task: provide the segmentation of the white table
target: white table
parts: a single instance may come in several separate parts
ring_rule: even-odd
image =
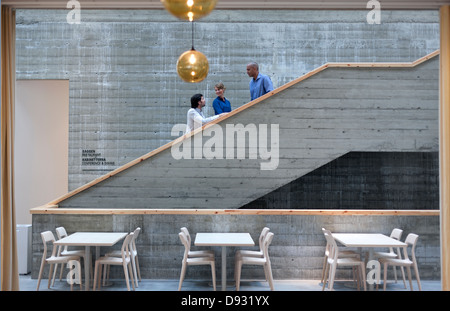
[[[250,234],[248,233],[197,233],[195,240],[194,245],[199,246],[222,246],[222,274],[221,272],[222,290],[225,291],[226,289],[226,255],[227,257],[226,248],[228,246],[233,246],[237,247],[248,246],[254,246],[255,244]]]
[[[383,234],[375,233],[333,233],[332,235],[334,239],[342,244],[347,247],[368,248],[369,250],[368,261],[373,260],[373,254],[374,248],[385,248],[389,247],[396,248],[403,248],[407,247],[407,244],[398,240],[392,238]],[[373,289],[373,284],[369,284],[369,289]]]
[[[100,246],[112,246],[127,236],[128,233],[124,232],[76,232],[66,237],[61,239],[54,242],[54,245],[80,246],[84,246],[86,254],[85,271],[85,290],[89,290],[90,282],[91,254],[90,246],[96,246],[96,257],[99,258],[99,250]]]

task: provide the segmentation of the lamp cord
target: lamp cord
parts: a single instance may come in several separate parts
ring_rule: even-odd
[[[196,50],[194,48],[194,23],[195,22],[191,21],[192,27],[192,50]]]

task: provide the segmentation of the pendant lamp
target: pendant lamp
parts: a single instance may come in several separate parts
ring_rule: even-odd
[[[191,21],[197,20],[211,13],[217,4],[217,0],[161,0],[161,1],[168,12],[180,19],[185,20]]]
[[[205,55],[200,52],[195,50],[193,42],[194,34],[194,25],[192,21],[192,48],[186,52],[182,53],[177,62],[177,72],[181,79],[186,82],[193,83],[197,83],[203,81],[207,77],[209,69],[209,63]]]

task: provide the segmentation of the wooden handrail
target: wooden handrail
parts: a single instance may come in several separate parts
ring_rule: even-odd
[[[296,210],[274,209],[186,209],[105,209],[83,208],[60,208],[56,205],[45,205],[31,210],[31,214],[51,214],[74,215],[291,215],[302,216],[313,215],[336,216],[440,216],[440,210],[335,210],[337,209],[323,210],[301,209]]]
[[[202,127],[182,136],[134,160],[102,176],[97,178],[74,190],[48,203],[44,206],[57,206],[61,202],[68,198],[73,196],[109,178],[160,153],[176,144],[181,142],[200,132],[237,114],[253,106],[274,95],[279,93],[292,86],[328,68],[412,68],[440,54],[440,49],[433,52],[412,62],[391,62],[369,63],[327,63],[280,87],[256,99],[233,110],[231,112],[208,123]],[[35,210],[40,212],[40,207],[38,207],[31,210],[32,215]]]

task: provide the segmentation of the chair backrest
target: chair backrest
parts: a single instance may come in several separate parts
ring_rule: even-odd
[[[187,260],[189,251],[190,251],[190,242],[189,244],[188,239],[185,232],[181,231],[179,234],[179,237],[181,241],[185,248],[184,256],[183,261],[186,260]]]
[[[390,237],[396,239],[396,240],[400,240],[401,238],[401,236],[403,232],[403,230],[396,228],[392,230]]]
[[[130,255],[131,243],[134,236],[134,235],[133,231],[132,233],[129,233],[125,238],[121,248],[122,260],[126,261],[125,260],[130,258]]]
[[[329,241],[326,241],[325,256],[328,257],[330,253],[330,251],[331,245],[327,242]],[[322,228],[323,235],[324,233],[325,235],[325,231],[326,231],[330,232],[324,228]]]
[[[263,253],[264,249],[263,251],[263,246],[264,240],[267,234],[270,230],[268,227],[264,227],[266,228],[263,228],[261,233],[259,237],[259,243],[260,251],[262,251]]]
[[[53,243],[55,240],[54,234],[50,231],[46,231],[41,233],[41,237],[44,245],[43,257],[44,259],[47,258],[48,244],[49,243]],[[53,247],[52,252],[52,256],[56,256],[56,247]]]
[[[134,230],[133,235],[133,237],[131,243],[131,249],[133,252],[137,252],[136,244],[135,242],[137,238],[138,237],[141,230],[141,229],[142,228],[138,227]]]
[[[411,253],[412,261],[415,262],[416,260],[415,253],[415,249],[418,239],[419,236],[418,235],[413,233],[409,233],[405,240],[405,243],[409,245],[407,246],[411,246]],[[407,248],[404,248],[404,259],[409,259],[408,255]]]
[[[264,257],[268,262],[269,260],[269,246],[273,240],[274,234],[273,232],[268,232],[266,235],[266,236],[263,243],[263,251]]]
[[[190,234],[187,228],[186,227],[182,227],[181,229],[180,227],[181,232],[185,233],[187,240],[188,243],[191,244],[191,239]]]
[[[57,233],[58,240],[68,236],[68,235],[64,227],[58,227],[54,230],[56,230],[56,235]],[[59,256],[61,252],[62,247],[66,252],[68,248],[68,246],[66,245],[62,246],[59,246],[58,253]]]
[[[338,256],[338,248],[335,240],[333,236],[332,235],[331,231],[322,228],[322,230],[326,239],[327,243],[328,251],[328,260],[333,260],[331,261],[337,260]]]

